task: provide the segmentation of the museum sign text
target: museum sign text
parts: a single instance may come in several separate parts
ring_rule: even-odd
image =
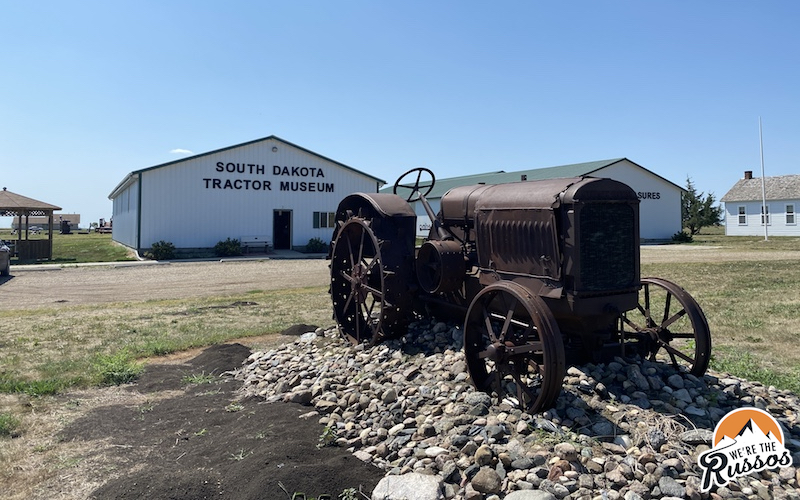
[[[214,170],[217,176],[202,178],[205,189],[268,191],[317,192],[334,193],[334,182],[325,182],[325,175],[323,169],[318,167],[293,167],[275,165],[270,168],[262,164],[256,164],[220,161],[215,163]],[[232,178],[228,174],[243,174]]]

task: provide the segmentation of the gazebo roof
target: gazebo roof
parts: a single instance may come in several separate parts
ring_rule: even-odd
[[[63,208],[43,202],[11,192],[4,188],[0,192],[0,216],[8,216],[29,215],[40,216],[49,215],[54,211],[60,210]]]

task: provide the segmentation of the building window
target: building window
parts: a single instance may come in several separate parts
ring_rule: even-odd
[[[333,228],[335,224],[335,212],[313,212],[313,228]]]
[[[738,224],[741,225],[746,225],[747,223],[746,211],[746,207],[744,206],[739,206],[738,209]]]
[[[786,224],[789,225],[795,225],[795,211],[794,204],[787,204],[786,207]]]
[[[769,206],[766,206],[766,224],[770,226],[770,215]],[[764,218],[765,207],[763,204],[761,207],[761,225],[765,225],[764,224],[765,216]]]

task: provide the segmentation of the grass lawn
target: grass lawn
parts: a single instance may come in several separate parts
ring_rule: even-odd
[[[134,364],[141,359],[225,342],[229,340],[277,333],[297,323],[331,326],[330,300],[325,287],[271,291],[257,291],[233,296],[109,304],[99,308],[93,305],[75,306],[68,309],[37,309],[0,311],[0,321],[4,326],[0,334],[0,393],[51,394],[72,386],[101,385],[108,381],[106,373],[110,365],[121,367]]]
[[[64,235],[54,231],[53,238],[53,260],[40,263],[63,264],[94,262],[106,262],[136,260],[130,250],[112,241],[111,234],[90,233],[86,234],[76,233]],[[0,229],[0,239],[13,242],[17,239],[17,235],[12,235],[10,229]],[[47,234],[43,232],[36,235],[29,235],[29,239],[47,239]],[[25,263],[19,263],[16,258],[12,258],[12,265],[19,265]]]
[[[3,328],[0,335],[0,392],[50,393],[69,386],[83,386],[101,383],[101,361],[127,359],[131,364],[139,359],[221,342],[231,339],[275,333],[295,323],[330,325],[330,300],[323,287],[212,298],[113,304],[99,313],[90,307],[77,306],[67,309],[45,309],[0,312]],[[767,242],[757,237],[725,237],[723,228],[712,228],[695,237],[691,246],[707,246],[724,250],[748,252],[747,258],[732,261],[649,263],[642,264],[642,276],[657,276],[671,280],[685,288],[700,304],[708,319],[712,337],[712,368],[800,393],[800,351],[796,347],[800,339],[800,259],[775,260],[754,258],[753,254],[800,251],[800,238],[772,238]],[[57,263],[63,263],[128,259],[125,249],[111,242],[110,235],[94,234],[55,235],[54,245]],[[254,301],[270,307],[230,306]],[[237,322],[226,321],[231,313],[237,314]]]

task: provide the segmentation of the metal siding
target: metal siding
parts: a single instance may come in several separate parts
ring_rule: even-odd
[[[142,246],[147,247],[159,240],[171,241],[177,248],[208,248],[227,238],[262,235],[272,238],[273,210],[292,210],[292,246],[305,246],[310,238],[317,237],[329,242],[332,230],[328,228],[313,229],[312,212],[335,212],[339,201],[352,192],[376,192],[376,180],[277,141],[266,141],[147,171],[142,173]],[[282,191],[280,182],[333,183],[334,192]],[[310,176],[273,175],[274,165],[287,168],[298,167],[321,169],[323,176]],[[219,179],[222,186],[226,180],[240,181],[243,189],[219,189],[207,188],[205,179]],[[245,164],[245,173],[217,172],[217,162],[223,162],[223,170],[228,163]],[[271,190],[244,189],[244,180],[269,181]],[[264,166],[264,173],[251,173],[248,164]]]
[[[139,186],[138,182],[133,182],[122,191],[112,201],[112,213],[113,229],[112,236],[113,240],[118,242],[131,248],[136,248],[137,217],[138,211],[138,192]]]

